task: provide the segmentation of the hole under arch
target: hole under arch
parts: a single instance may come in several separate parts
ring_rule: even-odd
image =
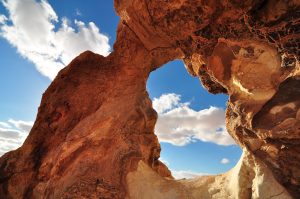
[[[155,128],[155,133],[158,137],[161,147],[161,155],[160,160],[165,163],[171,171],[175,179],[190,178],[203,175],[213,175],[223,173],[229,170],[236,165],[241,156],[242,152],[241,148],[238,146],[227,132],[225,125],[225,116],[226,102],[229,96],[222,94],[214,95],[209,93],[203,88],[199,79],[188,74],[181,60],[175,60],[164,65],[151,73],[147,82],[147,90],[152,101],[154,109],[158,112],[158,119]]]

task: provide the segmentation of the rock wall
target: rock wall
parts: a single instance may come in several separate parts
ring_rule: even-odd
[[[296,0],[292,1],[276,0],[263,1],[249,0],[245,1],[231,0],[224,1],[178,0],[159,1],[155,0],[115,0],[115,10],[121,18],[113,51],[107,58],[87,51],[82,53],[58,74],[43,96],[35,123],[28,137],[22,147],[6,154],[0,158],[0,198],[245,198],[300,198],[300,71],[299,61],[300,21],[300,2]],[[226,114],[227,130],[244,150],[244,154],[237,166],[227,173],[216,176],[207,176],[190,180],[174,181],[168,168],[159,161],[160,147],[154,129],[157,116],[146,91],[146,81],[151,71],[174,59],[183,59],[190,74],[198,77],[210,93],[228,93],[229,99]]]

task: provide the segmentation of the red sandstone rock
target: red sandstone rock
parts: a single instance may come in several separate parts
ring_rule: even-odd
[[[300,1],[259,1],[253,0],[245,1],[227,0],[229,1],[173,0],[163,1],[117,0],[114,5],[121,18],[114,50],[107,58],[90,52],[81,54],[59,73],[43,96],[35,123],[28,137],[22,147],[6,154],[0,158],[0,198],[272,198],[300,198],[300,112],[299,22]],[[244,154],[238,165],[226,174],[179,181],[173,180],[167,167],[159,161],[160,147],[153,130],[158,115],[152,108],[146,89],[146,81],[151,71],[176,58],[183,59],[190,74],[198,77],[209,91],[215,93],[222,92],[230,95],[226,116],[228,131],[243,149]]]

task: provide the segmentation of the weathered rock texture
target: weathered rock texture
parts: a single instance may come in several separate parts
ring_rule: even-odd
[[[300,46],[300,2],[296,0],[249,0],[245,1],[231,0],[220,1],[182,0],[115,0],[115,8],[121,19],[113,52],[106,58],[88,51],[81,54],[60,72],[43,96],[35,124],[22,147],[6,154],[0,160],[0,198],[173,198],[300,198],[300,68],[299,64]],[[160,147],[157,139],[153,131],[157,116],[146,91],[146,81],[151,71],[174,59],[183,59],[190,74],[199,77],[205,88],[212,93],[227,93],[229,98],[226,116],[228,131],[243,149],[244,153],[239,163],[230,171],[224,175],[202,177],[191,180],[174,181],[166,166],[159,161]]]

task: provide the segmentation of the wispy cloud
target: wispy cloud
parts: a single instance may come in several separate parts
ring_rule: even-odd
[[[29,121],[30,122],[26,121],[18,120],[9,119],[8,121],[9,123],[15,125],[13,126],[23,132],[29,132],[31,129],[33,125],[33,122]]]
[[[90,50],[105,56],[109,54],[110,48],[108,41],[108,37],[100,32],[99,28],[92,22],[85,24],[84,22],[76,20],[72,22],[65,18],[59,18],[50,4],[45,0],[38,1],[34,0],[2,0],[2,3],[9,13],[8,16],[0,15],[0,35],[4,38],[12,45],[17,48],[17,51],[23,56],[35,64],[39,72],[51,79],[55,77],[59,70],[65,66],[77,55],[86,50]]]
[[[4,24],[7,20],[7,17],[4,15],[0,15],[0,24]]]
[[[184,179],[184,178],[188,179],[202,176],[209,175],[211,175],[206,173],[201,173],[192,171],[178,170],[180,171],[176,170],[171,170],[171,172],[174,178],[177,179]]]
[[[155,128],[155,132],[158,137],[159,141],[163,142],[167,142],[179,146],[183,146],[192,142],[199,140],[206,142],[210,142],[215,143],[219,145],[234,145],[236,144],[232,137],[227,133],[225,125],[225,112],[222,108],[214,107],[197,111],[190,108],[190,104],[188,102],[182,103],[181,100],[181,96],[173,93],[169,94],[164,94],[158,98],[154,98],[153,103],[153,108],[157,111],[159,115],[157,123]]]
[[[0,129],[1,127],[4,128],[11,128],[11,125],[5,122],[0,122]]]
[[[9,151],[16,149],[21,146],[24,141],[28,135],[29,132],[32,127],[33,123],[33,122],[24,121],[18,120],[18,121],[11,119],[6,122],[0,122],[0,156]]]
[[[80,10],[78,8],[77,10],[76,8],[75,13],[77,16],[82,16],[82,14]]]
[[[226,158],[221,158],[223,159],[219,162],[222,164],[227,164],[231,161],[230,160]]]

